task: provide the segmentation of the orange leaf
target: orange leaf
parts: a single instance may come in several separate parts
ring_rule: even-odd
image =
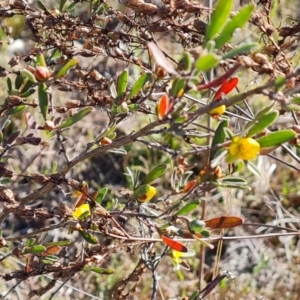
[[[220,217],[214,218],[207,220],[205,220],[206,226],[212,229],[217,229],[232,228],[238,226],[242,224],[244,220],[242,218],[235,216],[222,216]]]
[[[61,248],[57,245],[55,245],[51,246],[47,247],[47,249],[41,254],[44,256],[56,254],[60,249]]]
[[[185,193],[186,193],[192,190],[196,184],[197,181],[195,180],[193,180],[189,182],[184,186],[183,191]]]
[[[166,94],[162,96],[158,102],[157,109],[158,116],[159,120],[160,120],[164,119],[169,112],[171,108],[171,105],[169,97]]]
[[[235,88],[238,83],[238,78],[236,77],[234,77],[224,82],[218,90],[215,95],[213,99],[213,100],[217,101],[221,100],[223,96],[227,95],[229,93]]]
[[[165,244],[174,250],[175,250],[179,252],[184,252],[182,253],[188,252],[188,249],[182,244],[176,241],[174,241],[174,240],[163,235],[161,235],[161,237]]]

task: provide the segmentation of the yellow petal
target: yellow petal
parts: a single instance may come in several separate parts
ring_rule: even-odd
[[[251,138],[246,138],[236,137],[232,139],[232,143],[229,147],[229,153],[231,156],[235,156],[240,159],[245,160],[250,160],[256,158],[259,154],[260,150],[260,146],[258,142]]]
[[[224,105],[223,105],[216,107],[209,111],[209,114],[212,116],[219,116],[223,114],[224,114],[225,110],[226,112],[226,106]]]
[[[149,186],[148,191],[144,194],[138,197],[138,201],[141,202],[147,202],[151,200],[155,195],[156,193],[156,188],[152,186]]]
[[[90,211],[90,205],[88,204],[84,204],[80,206],[75,209],[72,214],[75,219],[80,219],[80,217],[84,214],[85,217],[89,216],[91,214]]]

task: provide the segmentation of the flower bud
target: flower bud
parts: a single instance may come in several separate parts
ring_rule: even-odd
[[[39,66],[37,66],[34,72],[35,78],[39,81],[44,81],[48,79],[51,75],[51,73],[47,67]]]

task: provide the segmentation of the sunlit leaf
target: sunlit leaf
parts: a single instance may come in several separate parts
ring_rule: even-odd
[[[45,246],[47,247],[54,246],[66,246],[71,244],[71,241],[69,240],[63,240],[59,241],[47,243]]]
[[[46,249],[46,247],[42,245],[37,245],[33,246],[29,248],[25,248],[24,250],[24,254],[28,253],[37,254],[44,252]]]
[[[199,200],[194,200],[190,202],[184,206],[179,210],[174,214],[179,216],[181,215],[185,215],[199,207]]]
[[[139,93],[144,86],[151,77],[151,75],[150,73],[146,73],[142,75],[141,76],[134,84],[130,91],[129,96],[128,94],[128,99],[130,99]]]
[[[148,184],[152,182],[163,175],[165,172],[167,168],[167,166],[166,164],[162,164],[152,169],[145,177],[142,182],[146,184]]]
[[[208,71],[215,67],[219,64],[220,60],[220,57],[213,53],[208,53],[198,58],[196,62],[195,63],[196,68],[201,71]]]
[[[20,72],[20,73],[22,76],[24,78],[32,82],[36,82],[36,79],[34,74],[30,71],[26,69],[22,69]]]
[[[69,60],[58,72],[55,77],[57,79],[62,77],[66,75],[71,68],[75,66],[79,63],[78,59],[74,58],[73,58]]]
[[[286,129],[288,130],[284,130],[273,132],[270,133],[265,136],[258,139],[256,141],[260,144],[261,148],[267,148],[269,147],[282,145],[283,143],[288,142],[295,138],[297,135],[295,131]]]
[[[167,237],[163,235],[161,235],[161,237],[164,243],[172,249],[177,251],[180,252],[188,252],[188,248],[181,243],[173,240],[173,239]]]
[[[259,133],[269,126],[275,122],[279,114],[279,112],[277,111],[273,111],[268,113],[267,113],[259,118],[249,129],[247,134],[246,137],[250,137],[255,135],[255,134]]]
[[[170,96],[177,97],[182,97],[184,92],[185,87],[185,83],[184,79],[178,78],[177,78],[173,81],[172,86],[170,92]]]
[[[239,47],[235,47],[235,48],[229,51],[223,55],[222,59],[228,59],[233,57],[237,55],[244,54],[244,53],[246,54],[251,51],[256,49],[260,46],[259,45],[258,43],[248,43],[250,44],[246,44]]]
[[[240,226],[245,221],[241,218],[236,216],[220,216],[222,217],[218,217],[203,221],[206,223],[206,226],[212,229],[217,229],[232,228],[238,226]]]
[[[21,112],[23,109],[24,111],[25,105],[19,105],[17,106],[9,109],[4,113],[7,115],[11,115]]]
[[[26,241],[25,245],[26,247],[30,247],[30,246],[34,245],[34,244],[36,240],[35,238],[30,238]]]
[[[63,128],[66,128],[71,126],[79,121],[91,112],[94,109],[91,107],[86,107],[75,114],[69,118],[64,122],[58,126],[56,127],[61,129]]]
[[[129,71],[125,70],[118,76],[117,81],[117,87],[116,85],[117,96],[121,99],[125,93],[127,88],[128,80],[128,72]]]
[[[255,7],[252,3],[241,8],[240,11],[229,20],[220,34],[215,40],[215,45],[216,49],[221,47],[231,39],[234,32],[237,28],[242,28],[248,22]]]
[[[102,188],[99,192],[98,195],[95,200],[98,204],[101,204],[106,195],[108,191],[108,188],[104,187],[106,188]]]
[[[217,34],[221,31],[225,24],[233,6],[233,0],[219,0],[216,6],[214,11],[211,16],[210,22],[207,26],[205,34],[205,41],[207,42],[210,40]]]

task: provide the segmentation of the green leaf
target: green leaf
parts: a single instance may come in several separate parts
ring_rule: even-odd
[[[114,274],[114,270],[112,269],[107,269],[98,267],[86,266],[84,268],[85,271],[92,271],[99,274],[109,275]]]
[[[8,115],[12,115],[20,112],[25,108],[25,105],[19,105],[17,106],[12,108],[5,112],[7,113],[4,114]]]
[[[23,83],[24,79],[22,75],[17,75],[15,81],[15,88],[18,89],[20,88]]]
[[[47,119],[48,107],[48,95],[46,89],[47,91],[47,86],[43,83],[39,83],[38,89],[38,93],[39,103],[40,109],[44,119],[45,120]]]
[[[46,249],[46,247],[42,245],[37,245],[33,246],[29,248],[25,248],[23,253],[25,254],[27,253],[38,254],[44,252]]]
[[[295,138],[297,135],[295,131],[291,130],[282,130],[280,131],[272,132],[263,137],[260,138],[256,140],[259,144],[260,144],[261,148],[265,148],[282,145],[283,143],[288,142]]]
[[[45,245],[47,248],[51,246],[66,246],[71,244],[71,241],[69,240],[63,240],[59,241],[53,242],[48,243]]]
[[[198,207],[199,207],[199,201],[197,200],[195,200],[190,202],[184,206],[174,214],[178,216],[181,215],[185,215],[192,211]]]
[[[70,12],[74,10],[77,4],[77,2],[72,2],[66,9],[67,12]]]
[[[20,97],[25,98],[29,97],[30,96],[35,93],[36,90],[34,89],[30,89],[20,95]]]
[[[64,7],[67,1],[68,0],[62,0],[60,1],[59,10],[61,12],[63,12]]]
[[[130,99],[139,93],[144,86],[151,77],[151,75],[150,73],[146,73],[142,75],[138,78],[138,79],[134,84],[129,94],[128,99]]]
[[[172,87],[170,91],[170,96],[177,97],[181,96],[182,90],[184,90],[185,86],[185,80],[181,78],[177,78],[173,81],[172,86]]]
[[[78,59],[74,58],[71,59],[60,69],[56,75],[56,79],[60,78],[66,75],[71,68],[75,66],[79,63]]]
[[[194,291],[190,297],[189,296],[188,300],[196,300],[200,297],[197,297],[200,295],[200,291],[199,290],[195,290],[197,291]]]
[[[180,60],[177,67],[177,70],[182,71],[190,71],[192,67],[192,63],[191,56],[188,52],[184,52],[181,59]]]
[[[45,61],[44,55],[42,53],[38,53],[36,56],[38,65],[40,66],[47,67],[47,65]],[[45,11],[46,9],[44,5]]]
[[[6,80],[7,81],[8,93],[9,94],[11,94],[12,88],[12,82],[10,78],[8,76]]]
[[[129,71],[125,70],[118,76],[117,81],[117,87],[116,85],[117,96],[118,96],[120,100],[124,95],[125,94],[128,82],[128,72]]]
[[[284,76],[278,76],[280,77],[276,78],[274,85],[275,83],[275,91],[277,92],[285,85],[286,79]]]
[[[101,204],[106,195],[108,191],[108,188],[104,187],[106,188],[102,188],[99,192],[98,195],[95,200],[98,204]]]
[[[66,128],[71,126],[79,121],[91,112],[94,109],[91,107],[86,107],[75,114],[57,127],[58,128],[63,129],[61,128]]]
[[[255,134],[259,133],[276,121],[277,117],[278,117],[279,113],[278,111],[273,111],[261,116],[249,129],[247,134],[246,137],[250,137],[255,135]]]
[[[219,64],[220,58],[220,57],[213,53],[209,53],[205,55],[200,57],[199,57],[195,63],[195,66],[198,70],[203,71],[208,71],[215,67]]]
[[[226,134],[225,133],[224,128],[228,128],[229,123],[228,120],[224,120],[219,123],[214,135],[212,143],[212,147],[216,146],[225,142],[226,138]],[[211,151],[210,160],[214,159],[217,152],[219,152],[219,149],[217,149]]]
[[[34,74],[30,71],[26,69],[24,69],[20,71],[20,73],[24,79],[26,79],[30,81],[31,82],[37,82]]]
[[[205,34],[205,42],[207,42],[210,40],[217,34],[221,31],[224,26],[225,23],[230,14],[231,10],[233,6],[233,0],[219,0],[216,6],[214,11],[211,16],[210,22],[207,26]]]
[[[148,184],[152,182],[156,179],[163,175],[167,168],[167,166],[166,164],[162,164],[152,169],[145,177],[142,182]]]
[[[249,52],[253,50],[258,48],[259,44],[257,43],[248,43],[250,44],[246,44],[239,47],[237,47],[223,55],[222,59],[228,59],[240,54],[242,54],[246,52]]]
[[[215,46],[218,50],[220,48],[231,39],[234,32],[237,28],[243,28],[250,18],[253,11],[255,7],[253,4],[249,4],[249,5],[242,7],[240,11],[234,16],[232,18],[230,21],[229,20],[220,34],[215,40],[216,44]]]
[[[134,196],[138,198],[147,194],[151,188],[151,185],[147,184],[144,184],[140,186],[134,191]]]
[[[25,245],[26,247],[30,247],[30,246],[34,245],[34,244],[36,240],[35,238],[30,238],[26,241]]]
[[[296,104],[300,104],[300,97],[297,97],[293,99],[289,102]]]
[[[84,238],[84,240],[91,244],[98,244],[98,241],[96,237],[88,232],[84,231],[79,231],[80,235]]]

